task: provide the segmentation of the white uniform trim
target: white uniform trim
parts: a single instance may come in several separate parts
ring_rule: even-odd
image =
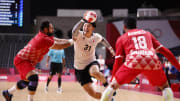
[[[155,50],[157,51],[158,50],[162,47],[164,46],[162,45],[158,46]]]
[[[114,57],[116,58],[115,59],[119,58],[123,58],[123,56],[119,55]]]
[[[53,45],[50,47],[48,48],[50,49],[58,42],[54,41]]]

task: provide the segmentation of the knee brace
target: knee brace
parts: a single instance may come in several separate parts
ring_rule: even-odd
[[[36,89],[38,85],[38,76],[39,75],[36,74],[32,75],[29,77],[28,78],[29,81],[28,90],[32,91],[36,91]]]
[[[29,82],[27,81],[21,80],[17,82],[17,88],[19,89],[23,89],[28,86]]]

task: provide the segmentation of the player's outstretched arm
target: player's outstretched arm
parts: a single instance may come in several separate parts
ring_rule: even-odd
[[[101,42],[104,46],[108,48],[108,49],[114,57],[115,55],[115,51],[114,50],[106,39],[105,40],[104,36]]]
[[[162,47],[158,49],[158,52],[165,56],[171,63],[174,67],[175,66],[180,72],[180,65],[173,54],[170,50],[164,47]]]
[[[78,35],[81,28],[85,22],[82,18],[78,23],[75,24],[72,30],[72,37],[75,42],[76,38]]]
[[[52,38],[55,40],[53,41],[62,42],[68,40],[66,39],[61,39],[56,37]]]
[[[111,80],[111,82],[113,78],[120,67],[123,63],[123,57],[119,56],[115,56],[115,61],[113,67]]]
[[[180,65],[171,51],[162,45],[160,43],[151,33],[151,35],[154,48],[155,49],[160,53],[166,57],[171,63],[174,67],[175,66],[180,72]]]
[[[73,40],[71,39],[63,39],[60,41],[56,41],[55,39],[53,46],[52,45],[51,49],[63,49],[68,47],[72,45],[73,44]]]

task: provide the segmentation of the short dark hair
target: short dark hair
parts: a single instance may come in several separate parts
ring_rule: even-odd
[[[96,23],[94,22],[89,24],[92,24],[93,27],[96,28]]]
[[[128,17],[124,19],[124,25],[127,27],[125,28],[132,29],[136,28],[136,18],[134,17]]]
[[[43,31],[45,27],[46,28],[50,28],[49,27],[50,22],[49,21],[46,21],[42,22],[42,23],[40,27],[40,30]]]

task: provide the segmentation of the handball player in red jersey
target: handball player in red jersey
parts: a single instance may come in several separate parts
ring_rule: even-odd
[[[6,101],[11,101],[14,91],[19,90],[21,90],[27,87],[28,89],[29,94],[28,95],[28,101],[33,101],[33,97],[36,91],[38,84],[38,75],[36,71],[35,70],[35,65],[43,59],[44,55],[48,52],[50,48],[53,49],[62,49],[67,47],[71,45],[73,42],[70,38],[70,40],[63,39],[59,39],[52,36],[54,31],[54,28],[52,24],[48,21],[45,21],[41,24],[39,33],[31,39],[25,47],[18,52],[14,59],[14,64],[18,71],[20,75],[21,79],[16,84],[16,85],[7,90],[4,90],[2,93]]]
[[[180,66],[174,55],[166,48],[156,40],[154,36],[149,32],[141,29],[137,29],[136,26],[136,19],[132,17],[129,17],[124,20],[124,29],[125,33],[121,36],[118,39],[116,43],[116,53],[114,67],[113,65],[112,81],[106,89],[103,94],[101,98],[101,101],[110,101],[112,98],[113,92],[116,90],[123,84],[131,82],[137,75],[142,74],[147,78],[152,85],[157,86],[161,89],[163,93],[164,101],[173,101],[173,93],[171,89],[168,84],[166,76],[160,64],[161,64],[156,53],[158,52],[165,56],[178,70],[180,70]]]

